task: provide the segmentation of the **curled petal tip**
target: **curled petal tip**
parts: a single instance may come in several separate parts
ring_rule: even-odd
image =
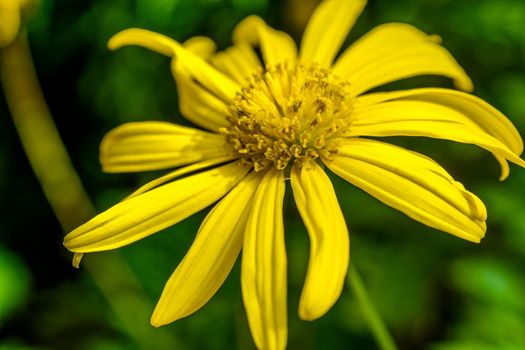
[[[503,170],[501,174],[498,179],[501,182],[505,181],[508,177],[509,176],[509,172],[503,172]]]
[[[119,41],[119,35],[123,32],[119,32],[111,37],[108,41],[107,44],[107,48],[112,51],[114,51],[122,47],[122,45]]]
[[[142,29],[136,28],[128,28],[123,30],[122,30],[115,34],[108,40],[107,47],[111,50],[117,50],[123,46],[135,44],[134,42],[138,38],[142,38],[145,36],[143,32],[148,32]]]
[[[84,254],[85,253],[75,253],[72,260],[72,266],[78,269],[80,265],[81,260]]]
[[[109,39],[107,46],[110,50],[116,50],[124,46],[128,46],[133,45],[142,47],[169,57],[174,56],[174,46],[179,45],[175,41],[161,34],[138,28],[131,28],[120,31]]]

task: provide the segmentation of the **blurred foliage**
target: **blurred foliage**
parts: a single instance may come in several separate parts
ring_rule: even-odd
[[[29,292],[30,274],[26,267],[14,253],[9,251],[4,247],[0,246],[0,286],[3,286],[0,290],[0,326],[5,319],[9,317],[12,312],[25,303]]]
[[[525,172],[512,166],[510,179],[503,183],[497,182],[498,165],[489,155],[473,147],[432,140],[401,138],[391,140],[434,157],[455,177],[484,200],[489,212],[487,236],[480,245],[473,245],[418,224],[337,178],[332,178],[351,231],[352,260],[356,262],[373,299],[403,349],[461,350],[525,349],[525,288],[523,274],[525,256]],[[126,27],[141,27],[157,31],[181,41],[195,35],[208,35],[222,48],[228,47],[233,26],[248,14],[259,14],[274,26],[294,34],[297,41],[314,1],[288,0],[97,0],[87,1],[41,0],[28,25],[35,64],[47,101],[74,162],[98,210],[106,209],[138,186],[161,173],[118,175],[102,174],[98,164],[98,144],[105,132],[126,121],[167,120],[187,124],[178,111],[176,89],[169,71],[169,59],[139,48],[127,48],[111,54],[106,48],[108,38]],[[0,301],[0,350],[29,349],[138,349],[125,333],[86,271],[70,269],[70,257],[61,246],[61,231],[25,159],[8,113],[5,101],[0,97]],[[376,25],[393,21],[410,23],[429,33],[437,33],[474,80],[477,94],[503,111],[525,135],[525,3],[520,0],[371,0],[348,39],[347,45]],[[286,235],[289,264],[289,349],[376,349],[350,290],[345,290],[340,300],[326,316],[312,323],[299,321],[296,310],[308,259],[308,239],[288,190],[285,212]],[[216,297],[198,313],[166,327],[178,341],[180,349],[253,349],[242,305],[238,265]],[[205,213],[198,213],[172,228],[120,250],[152,302],[157,299],[167,278],[186,252]],[[424,77],[391,84],[384,89],[400,89],[430,84],[451,87],[447,79]],[[148,319],[134,319],[133,305],[129,305],[129,318],[138,324],[148,324]],[[126,298],[125,290],[115,298]],[[108,267],[106,274],[117,273]]]

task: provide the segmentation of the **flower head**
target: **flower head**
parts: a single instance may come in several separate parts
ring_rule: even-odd
[[[282,210],[286,176],[290,178],[294,198],[310,239],[310,260],[299,307],[299,317],[311,321],[325,314],[339,297],[349,262],[349,239],[347,227],[325,167],[390,206],[426,225],[474,242],[479,242],[486,232],[486,210],[480,199],[468,191],[439,165],[428,157],[368,137],[397,136],[423,136],[477,145],[493,153],[501,165],[503,180],[509,173],[508,161],[525,166],[519,156],[524,148],[521,138],[509,120],[494,108],[473,95],[450,89],[428,88],[378,93],[365,92],[386,83],[418,75],[433,74],[452,78],[459,90],[472,91],[472,83],[462,68],[440,44],[438,36],[430,36],[409,25],[394,23],[379,26],[354,43],[334,61],[347,34],[366,4],[363,0],[325,0],[314,12],[307,26],[298,52],[294,42],[287,34],[271,28],[259,17],[251,16],[240,23],[234,31],[232,47],[217,53],[210,39],[199,36],[181,44],[162,35],[139,29],[127,29],[110,39],[109,47],[115,49],[128,45],[139,45],[172,57],[172,71],[177,84],[182,114],[206,131],[160,122],[127,123],[110,132],[101,144],[101,160],[104,170],[110,172],[128,172],[180,167],[176,170],[144,186],[127,198],[67,235],[64,244],[70,250],[79,254],[118,248],[166,228],[218,201],[204,220],[189,251],[168,281],[152,317],[152,325],[160,326],[189,315],[204,305],[214,294],[225,280],[242,248],[242,292],[249,323],[255,343],[259,349],[283,349],[286,345],[287,334],[286,259]],[[260,47],[263,63],[257,55],[255,47]]]
[[[0,0],[0,48],[8,45],[16,36],[18,32],[20,26],[21,16],[20,12],[21,2],[20,0]]]

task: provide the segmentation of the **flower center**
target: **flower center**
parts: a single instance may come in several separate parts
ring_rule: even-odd
[[[346,133],[350,126],[353,97],[348,91],[349,84],[336,78],[329,71],[313,65],[298,64],[294,66],[286,64],[280,64],[254,75],[249,82],[237,95],[229,109],[229,120],[232,126],[222,129],[238,155],[254,166],[256,172],[273,165],[278,169],[284,169],[291,162],[300,167],[307,160],[313,160],[322,156],[328,159],[337,152],[339,144],[338,139]]]

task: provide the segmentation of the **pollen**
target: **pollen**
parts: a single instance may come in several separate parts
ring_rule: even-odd
[[[354,98],[350,92],[348,83],[340,80],[327,70],[314,65],[298,64],[294,66],[284,63],[266,69],[254,74],[237,95],[228,110],[228,119],[231,125],[220,130],[226,135],[234,150],[240,158],[253,165],[256,172],[274,165],[278,169],[284,169],[290,164],[301,167],[305,161],[322,157],[329,160],[337,152],[340,140],[350,128],[352,107]]]

